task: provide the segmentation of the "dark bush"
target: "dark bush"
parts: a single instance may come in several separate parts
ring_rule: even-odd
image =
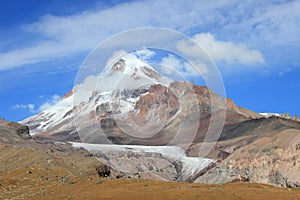
[[[111,173],[110,167],[106,165],[100,165],[95,167],[97,172],[100,178],[101,177],[109,177]]]

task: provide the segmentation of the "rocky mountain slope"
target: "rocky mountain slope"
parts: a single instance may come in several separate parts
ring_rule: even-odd
[[[169,80],[161,76],[154,68],[138,59],[135,55],[130,54],[120,59],[108,69],[100,74],[95,76],[88,76],[83,83],[78,84],[55,105],[51,108],[20,122],[29,126],[32,135],[41,133],[45,136],[50,136],[55,133],[64,132],[73,133],[76,128],[85,128],[94,125],[94,119],[97,115],[100,119],[105,118],[108,112],[115,115],[129,112],[133,109],[136,102],[140,96],[146,93],[151,85],[157,83],[168,84]],[[78,122],[85,121],[85,123],[81,125],[75,124],[72,122]],[[140,89],[135,86],[142,86]]]
[[[191,83],[174,81],[159,74],[153,67],[142,61],[132,54],[129,54],[114,63],[111,67],[106,69],[103,73],[94,77],[90,76],[82,83],[77,85],[54,106],[34,116],[28,118],[20,122],[29,126],[31,135],[38,137],[46,137],[64,141],[80,141],[80,139],[90,143],[108,143],[107,139],[111,142],[121,144],[135,144],[158,145],[168,144],[177,132],[180,126],[186,127],[182,134],[186,134],[197,131],[196,141],[203,140],[208,128],[213,114],[222,123],[225,117],[225,124],[231,124],[255,118],[261,117],[261,115],[246,109],[236,106],[232,100],[228,99],[223,99],[208,88],[204,86],[197,86]],[[145,136],[148,140],[142,140]],[[85,135],[80,136],[80,132]],[[101,131],[98,130],[100,125]],[[129,132],[134,134],[128,135]]]
[[[0,139],[0,143],[16,143],[31,139],[31,137],[29,133],[29,129],[27,126],[14,122],[9,122],[5,120],[0,118],[0,131],[1,135]]]
[[[133,55],[128,56],[120,59],[98,76],[90,76],[82,83],[76,86],[55,105],[39,114],[23,120],[21,123],[28,125],[32,135],[38,140],[50,139],[66,142],[85,142],[89,145],[79,146],[90,151],[98,158],[116,168],[123,165],[128,169],[138,169],[138,172],[122,173],[126,175],[155,179],[194,181],[202,183],[222,183],[236,181],[266,183],[286,187],[298,187],[300,179],[299,172],[299,143],[300,122],[292,118],[288,119],[280,117],[264,116],[244,108],[238,106],[229,98],[224,99],[205,86],[197,86],[192,83],[176,81],[168,79],[159,74],[153,67],[141,61]],[[160,147],[167,145],[174,151],[173,145],[184,150],[181,159],[188,158],[184,161],[162,153]],[[198,163],[204,149],[208,149],[207,158],[211,161],[202,165]],[[105,144],[117,144],[126,146],[116,148],[103,146]],[[186,169],[183,163],[192,161]],[[196,165],[195,169],[191,169],[191,165]],[[140,145],[137,148],[131,145]],[[150,146],[148,149],[143,145]],[[209,149],[211,145],[214,149]]]
[[[211,153],[209,157],[220,160],[215,167],[206,171],[203,175],[196,179],[196,182],[205,183],[222,183],[235,181],[248,182],[256,182],[269,184],[286,187],[299,187],[300,180],[299,176],[300,164],[299,160],[300,156],[300,123],[295,121],[284,119],[277,117],[272,118],[252,120],[247,121],[237,124],[225,126],[219,142]],[[191,149],[190,155],[195,154],[198,144]]]

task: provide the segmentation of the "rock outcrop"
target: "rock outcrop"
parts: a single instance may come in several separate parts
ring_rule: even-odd
[[[225,148],[226,141],[220,146],[226,150],[229,155],[221,162],[198,178],[195,182],[200,183],[221,183],[241,181],[242,182],[250,182],[270,184],[283,187],[300,187],[300,151],[299,147],[300,141],[300,130],[287,128],[282,130],[282,127],[275,130],[249,136],[244,136],[240,141],[240,145],[236,146],[239,142],[232,143],[233,149],[229,145]]]
[[[6,143],[8,142],[13,143],[22,142],[22,141],[31,139],[31,137],[29,133],[29,129],[27,126],[14,122],[10,122],[3,119],[0,119],[0,142],[2,143]]]

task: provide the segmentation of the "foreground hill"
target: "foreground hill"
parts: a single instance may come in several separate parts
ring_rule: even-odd
[[[1,120],[0,125],[0,138],[5,139],[1,141],[0,148],[0,199],[255,199],[300,199],[300,189],[288,189],[275,187],[268,185],[249,183],[243,183],[243,179],[237,179],[231,180],[236,183],[219,184],[208,184],[186,183],[158,181],[133,178],[126,177],[111,169],[107,168],[83,149],[73,149],[71,145],[48,140],[34,139],[28,138],[28,129],[22,125]],[[227,176],[225,172],[219,176],[223,178]],[[285,145],[289,147],[289,143],[284,143],[282,147]],[[227,158],[234,157],[235,153]],[[224,140],[225,143],[232,140]],[[297,173],[293,175],[297,178]],[[107,179],[102,177],[107,175]],[[205,178],[215,178],[215,176]],[[223,182],[231,181],[230,179]]]
[[[37,199],[71,199],[75,200],[88,199],[266,199],[300,199],[300,189],[292,189],[280,188],[261,184],[245,183],[211,184],[183,183],[124,178],[119,179],[111,178],[100,178],[94,169],[94,166],[100,163],[93,158],[80,155],[63,156],[52,153],[46,153],[42,151],[34,151],[31,149],[6,145],[0,145],[0,160],[1,164],[0,181],[0,199]]]
[[[29,133],[29,129],[27,126],[14,122],[10,122],[0,118],[0,131],[1,135],[0,139],[0,143],[16,143],[31,139],[31,137]]]
[[[267,185],[248,183],[208,184],[184,183],[123,178],[119,179],[109,178],[99,178],[93,169],[93,165],[97,163],[93,158],[85,158],[82,156],[71,156],[69,157],[46,153],[25,148],[0,145],[0,159],[1,163],[0,182],[0,199],[37,199],[71,199],[75,200],[88,199],[265,199],[300,199],[300,189],[292,189],[280,188]]]

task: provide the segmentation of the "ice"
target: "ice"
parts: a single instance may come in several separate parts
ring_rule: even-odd
[[[185,150],[181,147],[175,146],[153,146],[131,145],[123,145],[97,144],[81,143],[71,142],[72,146],[75,148],[83,148],[93,153],[98,153],[119,152],[145,152],[158,153],[167,159],[182,163],[182,170],[180,176],[185,179],[199,172],[215,161],[216,160],[198,157],[190,157],[186,156]]]

